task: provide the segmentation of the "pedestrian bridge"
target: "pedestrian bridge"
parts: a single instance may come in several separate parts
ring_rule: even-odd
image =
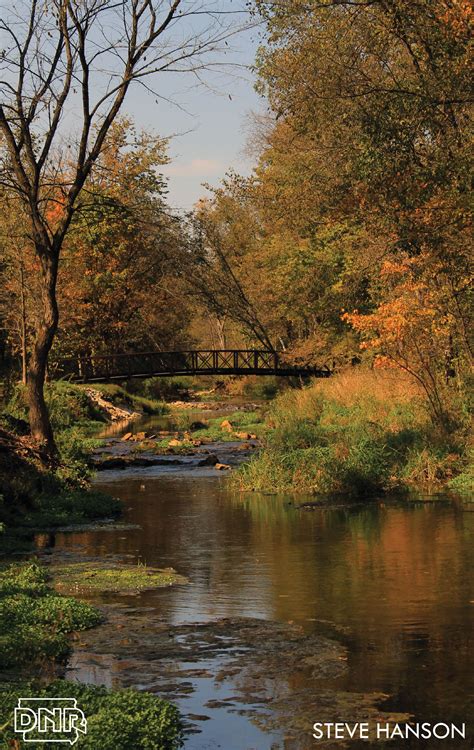
[[[327,367],[297,366],[286,363],[281,354],[270,350],[252,349],[248,350],[237,349],[233,350],[197,350],[164,352],[156,351],[66,358],[57,362],[51,373],[54,378],[64,378],[76,382],[105,382],[135,378],[146,378],[160,376],[196,375],[263,375],[313,377],[328,377],[332,373]]]

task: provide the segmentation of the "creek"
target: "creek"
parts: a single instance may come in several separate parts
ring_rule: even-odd
[[[409,502],[385,497],[362,504],[297,509],[294,497],[238,493],[228,486],[227,476],[211,468],[184,464],[99,472],[94,485],[122,499],[125,520],[140,528],[56,533],[54,545],[59,554],[84,554],[95,558],[113,555],[122,561],[174,568],[189,579],[189,584],[129,596],[109,595],[102,599],[110,624],[81,635],[67,669],[67,679],[150,690],[175,701],[188,719],[186,750],[307,750],[322,747],[346,747],[344,741],[322,744],[311,737],[312,722],[374,720],[372,696],[379,711],[412,715],[412,721],[468,723],[473,714],[473,644],[474,594],[472,586],[474,513],[469,508],[439,499],[435,502]],[[439,747],[444,750],[473,747],[469,740],[419,741],[413,738],[369,745],[397,749]],[[133,428],[154,430],[160,423],[155,420]],[[219,444],[211,449],[221,457],[229,448]],[[352,741],[350,748],[368,747],[368,742]]]

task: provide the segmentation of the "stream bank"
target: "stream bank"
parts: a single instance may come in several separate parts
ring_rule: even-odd
[[[131,527],[61,532],[48,539],[45,555],[81,554],[106,561],[112,555],[123,562],[173,568],[190,580],[186,585],[126,596],[111,593],[95,600],[105,612],[108,624],[87,632],[77,643],[67,668],[67,679],[117,688],[131,686],[171,699],[184,715],[187,729],[186,750],[314,749],[311,727],[314,721],[381,717],[465,721],[471,710],[472,652],[470,641],[473,619],[471,579],[473,516],[452,503],[409,503],[385,496],[357,506],[313,507],[311,514],[297,509],[291,496],[242,495],[229,488],[228,473],[216,471],[213,466],[196,466],[197,456],[184,456],[182,452],[174,455],[187,463],[102,470],[97,475],[93,485],[122,499],[125,522]],[[133,433],[170,430],[169,417],[133,423]],[[235,450],[232,440],[206,448],[221,457],[221,450]],[[116,432],[114,451],[139,441],[122,441]],[[463,746],[447,740],[442,750],[457,750]],[[389,743],[396,750],[406,750],[406,741]],[[424,743],[414,741],[410,747],[426,750]],[[345,747],[342,741],[324,747]],[[355,741],[350,748],[368,747]],[[206,416],[192,414],[193,421]]]
[[[85,592],[80,595],[102,612],[106,623],[77,637],[63,676],[74,683],[118,689],[132,687],[178,705],[186,724],[186,750],[313,750],[312,722],[328,720],[404,720],[410,715],[423,722],[440,716],[459,722],[469,716],[472,650],[469,635],[472,630],[472,516],[451,503],[407,505],[385,496],[354,506],[350,504],[315,506],[312,496],[300,496],[299,505],[313,503],[311,514],[297,509],[292,495],[237,494],[226,480],[230,472],[199,464],[210,453],[234,468],[258,446],[259,438],[235,439],[244,422],[225,428],[231,406],[223,413],[192,413],[177,427],[178,414],[107,426],[107,444],[99,449],[96,461],[131,453],[141,461],[152,455],[160,463],[103,468],[95,477],[93,489],[119,498],[124,510],[122,522],[51,530],[37,536],[38,554],[53,565],[86,559],[104,567],[116,564],[175,570],[189,582],[156,590]],[[214,434],[197,438],[191,422],[200,422]],[[458,750],[459,744],[444,742],[442,750]],[[406,743],[390,742],[395,750],[406,750]],[[141,438],[122,440],[127,431]],[[344,748],[341,741],[323,747]],[[421,742],[410,747],[426,750]]]

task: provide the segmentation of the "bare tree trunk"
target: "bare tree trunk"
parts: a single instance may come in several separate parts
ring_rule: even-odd
[[[27,327],[25,295],[24,272],[23,259],[20,260],[20,288],[21,310],[21,343],[22,365],[22,383],[27,384],[27,355],[26,332]]]
[[[28,387],[29,415],[31,435],[50,459],[54,460],[57,454],[57,448],[55,442],[44,394],[44,387],[48,358],[58,326],[58,309],[56,297],[57,260],[52,254],[50,250],[45,251],[44,248],[37,248],[38,253],[42,259],[43,285],[41,318],[36,331],[36,335],[29,363],[27,383]]]
[[[108,134],[120,111],[132,83],[142,82],[144,77],[171,69],[196,73],[206,68],[204,54],[215,52],[233,32],[231,22],[223,25],[220,16],[216,18],[215,2],[203,0],[198,9],[183,0],[136,0],[113,3],[94,0],[42,2],[26,0],[20,4],[25,13],[2,2],[2,43],[7,40],[1,57],[0,98],[0,123],[1,147],[9,156],[0,160],[0,181],[21,198],[29,224],[27,238],[33,238],[42,273],[42,293],[40,317],[27,375],[32,435],[52,459],[57,453],[44,396],[44,387],[48,357],[58,325],[56,281],[60,253],[82,190],[103,148]],[[174,34],[175,25],[198,15],[209,16],[201,31]],[[77,96],[82,105],[75,108],[76,132],[64,116]],[[121,62],[110,71],[103,60],[114,53]],[[69,149],[65,178],[64,165],[59,155],[67,145]],[[54,11],[55,19],[43,8],[50,5]],[[103,40],[105,27],[111,32]]]
[[[225,318],[221,318],[218,316],[216,316],[216,327],[218,340],[220,349],[225,350],[226,348],[226,343],[225,326],[226,322]]]

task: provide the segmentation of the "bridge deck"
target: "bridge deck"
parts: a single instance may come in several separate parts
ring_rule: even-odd
[[[103,382],[133,378],[145,378],[159,376],[194,375],[263,375],[327,377],[331,374],[328,368],[318,368],[309,366],[297,367],[289,365],[283,361],[278,353],[265,350],[192,350],[172,352],[145,352],[95,356],[63,359],[59,361],[54,369],[54,377],[66,378],[76,382]]]

